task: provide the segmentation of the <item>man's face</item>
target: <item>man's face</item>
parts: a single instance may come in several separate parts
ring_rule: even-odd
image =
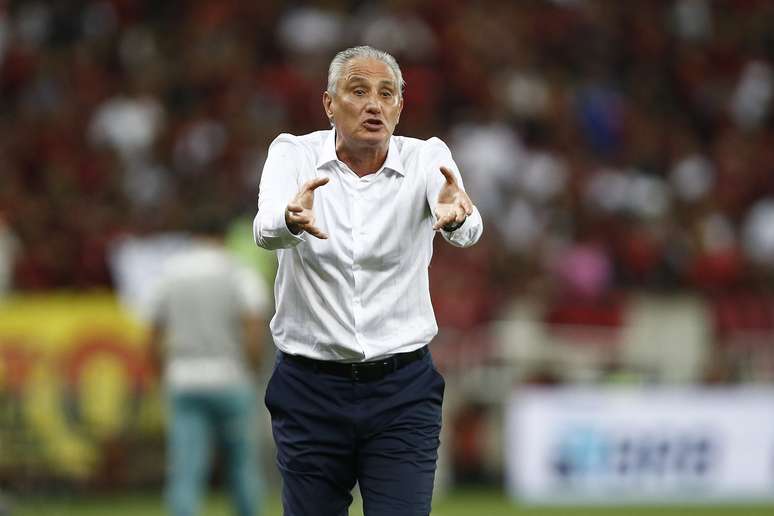
[[[388,65],[379,60],[368,58],[356,58],[347,62],[337,85],[335,94],[324,93],[323,100],[327,116],[334,121],[338,139],[345,147],[354,148],[369,146],[386,146],[399,120],[403,102],[396,79]]]

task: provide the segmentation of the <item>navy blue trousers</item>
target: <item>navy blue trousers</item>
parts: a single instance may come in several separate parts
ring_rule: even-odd
[[[363,383],[311,370],[282,358],[281,352],[266,391],[265,403],[271,414],[273,435],[277,448],[277,464],[283,480],[282,498],[285,516],[345,516],[352,501],[351,491],[357,481],[362,495],[365,516],[427,516],[430,512],[441,425],[441,409],[445,383],[433,365],[430,354],[376,381]]]

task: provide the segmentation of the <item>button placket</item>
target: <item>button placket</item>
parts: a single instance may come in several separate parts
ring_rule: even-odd
[[[352,185],[353,190],[352,201],[352,232],[351,236],[352,240],[352,271],[354,283],[354,288],[352,301],[355,328],[355,335],[358,341],[362,334],[360,324],[362,320],[361,299],[362,277],[360,276],[361,266],[359,262],[362,258],[362,239],[358,237],[361,233],[364,222],[362,196],[359,189],[360,183],[359,178],[353,180]]]

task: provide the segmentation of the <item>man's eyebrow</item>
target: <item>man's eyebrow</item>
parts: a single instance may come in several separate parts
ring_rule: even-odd
[[[346,82],[350,83],[353,82],[367,82],[367,80],[365,77],[357,75],[351,75],[346,78]]]

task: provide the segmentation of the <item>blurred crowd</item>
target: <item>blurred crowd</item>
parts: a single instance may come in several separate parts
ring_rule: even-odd
[[[396,55],[407,83],[399,134],[423,138],[437,135],[449,143],[473,199],[485,218],[485,239],[465,253],[438,244],[431,272],[439,323],[468,328],[495,317],[508,300],[525,294],[601,303],[633,288],[706,292],[762,291],[774,285],[774,2],[763,0],[653,0],[633,3],[601,0],[487,1],[427,0],[286,2],[105,0],[0,1],[0,284],[19,290],[108,287],[112,284],[108,258],[111,243],[123,235],[152,234],[178,228],[214,198],[227,215],[252,217],[256,208],[258,180],[269,142],[280,132],[299,134],[327,127],[321,104],[329,60],[340,49],[365,42]]]

